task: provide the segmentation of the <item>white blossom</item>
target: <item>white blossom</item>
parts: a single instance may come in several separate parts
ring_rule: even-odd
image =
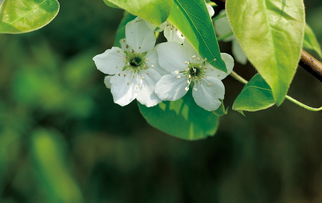
[[[169,72],[163,76],[156,85],[155,91],[161,100],[174,101],[183,97],[192,86],[192,95],[196,103],[201,107],[208,111],[216,110],[220,106],[225,94],[225,88],[221,80],[231,73],[234,65],[233,59],[229,54],[222,53],[221,56],[225,62],[227,69],[227,73],[226,73],[215,68],[199,56],[188,43],[184,43],[184,46],[174,42],[165,42],[167,43],[162,43],[157,46],[157,50],[159,58],[160,67]]]
[[[232,41],[232,52],[237,61],[242,64],[246,64],[247,62],[247,58],[245,54],[240,46],[238,42],[234,36],[227,17],[224,10],[219,13],[219,18],[213,22],[216,29],[216,32],[219,38],[223,38],[222,40],[226,42]]]
[[[93,59],[98,69],[105,74],[107,74],[104,81],[106,86],[111,89],[114,102],[122,106],[124,106],[136,99],[142,104],[146,105],[148,107],[154,106],[160,102],[160,100],[154,92],[155,84],[161,77],[159,69],[157,53],[154,48],[156,40],[155,37],[153,27],[143,20],[139,18],[137,18],[127,24],[125,28],[125,39],[121,40],[121,48],[113,47],[107,50],[103,53],[96,56]]]
[[[167,40],[167,41],[172,42],[176,42],[182,44],[184,43],[185,39],[184,35],[174,26],[168,22],[166,22],[161,25],[161,29],[159,29],[164,31],[164,35]],[[210,18],[215,14],[215,12],[212,6],[208,3],[206,3],[207,10]]]

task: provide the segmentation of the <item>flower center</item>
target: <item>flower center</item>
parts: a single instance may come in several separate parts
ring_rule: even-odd
[[[198,77],[199,76],[201,72],[200,67],[194,66],[192,67],[190,67],[189,70],[189,75],[192,77]]]
[[[137,56],[134,57],[129,60],[129,64],[133,67],[136,67],[134,68],[141,66],[143,62],[142,58]]]
[[[126,54],[126,67],[125,65],[124,70],[127,69],[135,72],[139,72],[148,68],[148,66],[146,62],[146,54],[148,53],[136,53],[133,51],[127,51]]]
[[[196,81],[202,79],[205,73],[205,69],[203,64],[197,63],[188,63],[188,66],[185,72],[185,73],[188,77],[189,78],[191,79],[189,80]]]

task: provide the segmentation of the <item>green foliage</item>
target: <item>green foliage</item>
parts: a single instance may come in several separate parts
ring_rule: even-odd
[[[22,202],[31,203],[60,203],[59,199],[73,200],[73,196],[81,196],[85,202],[102,203],[106,202],[175,203],[186,202],[255,203],[278,202],[288,203],[301,202],[322,202],[321,189],[321,173],[322,136],[321,115],[304,111],[292,105],[285,105],[280,110],[266,111],[255,114],[249,114],[246,119],[234,112],[220,120],[221,127],[216,136],[195,142],[188,142],[166,136],[148,126],[139,114],[135,103],[122,108],[114,104],[110,92],[103,86],[103,75],[97,71],[91,59],[94,55],[111,46],[121,15],[120,10],[106,8],[101,1],[81,0],[65,0],[58,19],[46,29],[42,29],[34,33],[22,35],[0,35],[0,45],[3,49],[0,53],[0,203]],[[322,100],[320,92],[320,83],[304,74],[298,74],[295,82],[293,94],[315,104]],[[306,1],[309,11],[312,28],[317,31],[321,21],[320,0]],[[46,83],[54,85],[64,98],[51,107],[45,102],[53,102],[44,99],[48,92]],[[231,80],[227,80],[226,102],[230,103],[238,87]],[[36,89],[17,79],[31,77],[39,82]],[[27,94],[36,95],[43,100],[34,104],[25,100]],[[89,100],[90,106],[78,104]],[[49,82],[42,83],[41,77],[45,77]],[[62,184],[73,185],[67,188]],[[320,41],[322,35],[316,34]],[[19,94],[13,90],[21,89]],[[28,97],[29,101],[38,99]]]
[[[262,77],[258,74],[256,74],[245,86],[234,102],[233,106],[233,110],[240,111],[248,111],[252,112],[266,109],[274,105],[275,102],[273,97],[272,92],[269,86]]]
[[[178,28],[190,42],[193,46],[199,53],[203,57],[208,59],[209,62],[217,68],[221,70],[226,71],[225,64],[221,58],[218,44],[215,33],[214,28],[208,13],[204,0],[192,0],[188,1],[184,0],[174,0],[174,4],[169,17],[169,22]]]
[[[164,102],[152,108],[148,108],[144,106],[139,104],[140,111],[149,124],[164,132],[168,134],[182,139],[189,140],[194,140],[203,139],[209,136],[213,136],[216,132],[218,128],[219,124],[219,117],[226,113],[224,112],[223,106],[215,112],[206,111],[201,108],[197,105],[193,99],[190,91],[186,96],[179,100],[172,102]]]
[[[226,0],[227,14],[231,23],[232,29],[242,48],[251,62],[272,89],[275,102],[280,106],[288,90],[297,68],[300,57],[304,35],[305,17],[303,0],[281,1],[283,0],[238,0]]]
[[[303,45],[305,49],[313,50],[314,51],[318,54],[320,58],[322,58],[322,54],[320,45],[313,31],[308,24],[307,26],[306,24],[305,30],[304,43]]]
[[[171,8],[172,0],[104,0],[105,3],[112,4],[113,7],[117,6],[127,11],[132,14],[140,17],[156,25],[159,25],[166,20],[170,12]]]
[[[57,0],[5,0],[1,6],[0,11],[0,33],[8,33],[12,34],[23,33],[33,31],[39,29],[43,27],[49,23],[55,18],[58,13],[59,9],[59,4]]]
[[[70,175],[67,169],[66,154],[64,148],[64,144],[62,138],[55,132],[43,129],[38,129],[33,132],[32,137],[32,156],[35,162],[36,168],[39,173],[39,179],[45,187],[41,189],[43,189],[47,197],[47,201],[45,202],[50,202],[54,203],[59,202],[78,203],[82,202],[81,194],[77,185]]]

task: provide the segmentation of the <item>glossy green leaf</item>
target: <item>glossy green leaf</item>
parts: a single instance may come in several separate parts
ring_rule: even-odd
[[[105,3],[111,4],[118,7],[123,9],[136,16],[138,16],[156,25],[159,25],[166,20],[170,12],[171,8],[172,0],[104,0]]]
[[[306,25],[305,30],[305,34],[304,41],[303,45],[305,49],[313,50],[314,51],[318,54],[320,58],[322,58],[322,54],[320,45],[313,31],[309,26],[310,25]]]
[[[0,33],[8,33],[12,34],[30,32],[42,28],[54,19],[58,13],[59,9],[59,4],[57,0],[5,0],[2,5],[0,9]]]
[[[300,57],[304,36],[305,16],[303,0],[292,0],[290,1],[280,0],[226,0],[226,11],[231,23],[232,29],[242,48],[245,52],[250,61],[255,67],[272,89],[275,102],[279,105],[283,102],[296,71]]]
[[[275,104],[272,92],[269,86],[262,77],[258,74],[256,74],[245,86],[234,102],[233,106],[233,110],[238,111],[248,111],[252,112],[266,109],[274,105]]]
[[[48,202],[62,202],[79,203],[83,202],[80,190],[68,171],[66,166],[67,164],[65,160],[66,153],[64,151],[64,140],[56,133],[51,131],[45,130],[40,129],[33,132],[32,139],[32,156],[35,162],[36,167],[38,174],[39,179],[46,187],[43,188],[47,196]]]
[[[226,71],[225,64],[221,58],[218,44],[215,33],[214,28],[208,13],[204,0],[174,0],[174,4],[171,11],[169,18],[169,22],[179,29],[193,46],[203,57],[208,59],[209,62],[217,68],[221,70]]]
[[[179,100],[172,102],[164,102],[154,107],[149,108],[139,104],[139,108],[143,116],[147,121],[151,125],[156,128],[168,134],[184,140],[194,140],[203,139],[209,136],[213,136],[217,130],[219,123],[219,117],[226,113],[222,106],[218,111],[212,112],[206,111],[201,108],[197,106],[191,95],[190,91],[186,96]]]

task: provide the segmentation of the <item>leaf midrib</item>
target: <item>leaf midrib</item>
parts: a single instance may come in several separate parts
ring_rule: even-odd
[[[187,19],[190,23],[190,24],[194,25],[192,27],[196,32],[202,40],[202,41],[207,49],[214,59],[216,59],[216,54],[211,50],[213,49],[210,49],[204,38],[203,39],[202,35],[197,28],[197,26],[193,23],[195,22],[191,21],[187,11],[186,10],[181,4],[178,0],[175,0],[178,5],[183,11],[184,15],[188,18]]]

